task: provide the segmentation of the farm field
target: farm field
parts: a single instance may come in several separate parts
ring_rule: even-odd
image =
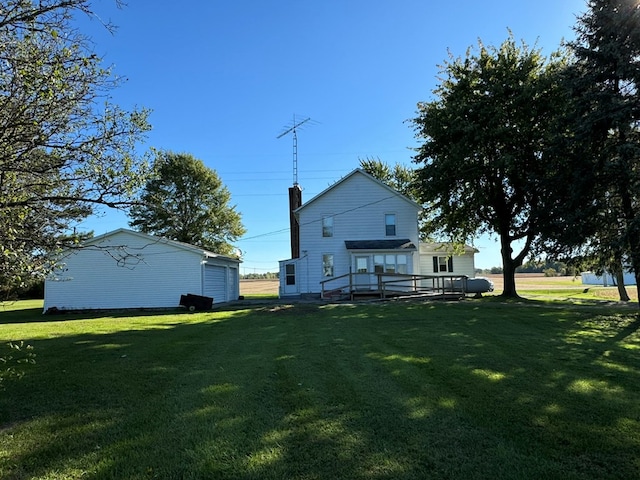
[[[337,479],[512,479],[555,478],[581,480],[638,478],[640,467],[640,324],[636,307],[604,303],[593,305],[534,300],[509,304],[487,297],[460,302],[392,302],[368,304],[266,304],[249,307],[231,305],[211,312],[150,314],[125,313],[42,316],[40,301],[16,302],[0,308],[0,344],[19,339],[33,346],[37,364],[24,367],[24,378],[5,381],[0,394],[0,479],[44,479]]]
[[[279,280],[240,280],[239,286],[241,295],[246,295],[267,294],[278,295],[279,285]]]
[[[540,298],[547,297],[575,299],[583,298],[590,298],[614,301],[619,298],[616,287],[609,287],[582,285],[580,277],[546,277],[542,274],[517,274],[516,279],[516,286],[521,295],[527,298]],[[250,296],[259,294],[266,295],[278,295],[278,280],[240,280],[240,295]],[[499,295],[503,288],[503,280],[502,275],[482,275],[493,280],[495,287],[494,293],[486,295]],[[627,286],[627,292],[633,301],[637,301],[637,291],[635,286]],[[585,288],[589,291],[584,293]]]

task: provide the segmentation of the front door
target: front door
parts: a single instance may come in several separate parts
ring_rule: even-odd
[[[353,279],[354,287],[359,290],[369,290],[377,288],[375,285],[376,281],[376,276],[371,273],[372,269],[370,265],[370,256],[359,255],[354,257],[354,270]]]

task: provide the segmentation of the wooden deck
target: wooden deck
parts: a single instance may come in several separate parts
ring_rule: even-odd
[[[458,300],[464,297],[466,295],[461,292],[424,292],[416,291],[412,292],[402,291],[389,291],[373,290],[367,291],[357,290],[344,295],[341,299],[346,300],[348,299],[353,301],[369,299],[380,299],[403,298],[421,298],[433,300]]]
[[[461,281],[465,276],[438,276],[380,273],[354,274],[350,273],[342,276],[329,279],[321,282],[322,287],[321,298],[328,300],[351,300],[378,299],[408,297],[422,297],[432,299],[461,299],[466,293],[463,288],[455,288],[454,285],[464,286],[465,282]],[[369,277],[375,280],[366,284],[362,282],[362,277]]]

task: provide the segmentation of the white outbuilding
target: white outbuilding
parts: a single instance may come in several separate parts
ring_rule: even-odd
[[[217,254],[192,245],[125,229],[118,229],[89,240],[79,248],[67,251],[60,257],[56,268],[45,281],[44,311],[61,310],[148,308],[168,308],[179,306],[182,295],[194,295],[212,297],[215,304],[239,299],[239,259]]]

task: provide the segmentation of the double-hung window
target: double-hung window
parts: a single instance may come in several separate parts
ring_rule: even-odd
[[[388,236],[395,236],[396,234],[396,215],[394,214],[385,214],[385,235]]]
[[[325,237],[333,237],[333,216],[326,216],[322,218],[322,236]]]
[[[333,254],[322,254],[322,273],[324,277],[334,277],[334,258]]]
[[[453,273],[453,257],[437,256],[433,256],[433,269],[434,273],[446,272]]]

